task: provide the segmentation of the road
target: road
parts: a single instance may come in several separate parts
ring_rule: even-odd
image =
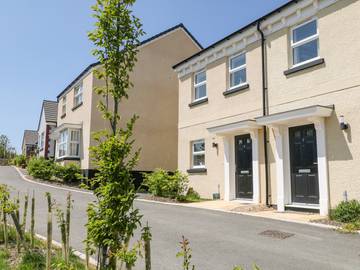
[[[247,269],[251,269],[251,265],[256,262],[262,269],[275,270],[289,269],[294,270],[313,269],[322,270],[342,269],[351,270],[360,269],[360,235],[343,234],[330,230],[311,226],[240,215],[207,210],[137,201],[136,205],[144,216],[142,222],[148,221],[153,233],[152,250],[153,270],[181,270],[181,260],[175,256],[179,249],[179,242],[183,234],[190,240],[193,258],[192,262],[196,265],[198,270],[231,270],[236,265],[242,265]],[[0,167],[0,182],[12,186],[15,195],[18,190],[23,195],[27,192],[35,191],[37,196],[36,207],[36,232],[45,236],[46,230],[46,202],[44,193],[49,191],[58,203],[65,204],[67,191],[31,183],[24,181],[12,167]],[[74,208],[72,213],[71,236],[71,245],[76,249],[82,251],[85,234],[86,212],[87,204],[95,198],[91,194],[73,192]],[[267,230],[275,230],[292,234],[294,235],[282,240],[259,234]],[[54,239],[60,241],[58,229],[54,233]],[[144,268],[140,260],[135,270]]]

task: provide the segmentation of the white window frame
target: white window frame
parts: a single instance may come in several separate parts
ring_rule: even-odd
[[[246,76],[246,81],[237,85],[231,86],[231,74],[236,72],[237,71],[245,69],[245,73],[247,72],[246,67],[247,66],[246,63],[247,61],[246,56],[246,52],[241,52],[237,54],[230,57],[228,63],[229,67],[228,72],[229,70],[229,90],[242,86],[247,84],[247,73]],[[245,64],[241,66],[231,69],[231,60],[241,55],[244,55],[245,57]]]
[[[202,70],[195,73],[194,74],[193,81],[194,79],[193,88],[193,102],[199,101],[207,98],[208,97],[207,95],[207,77],[206,70]],[[206,95],[203,97],[196,99],[196,88],[203,85],[205,85],[206,87]],[[196,76],[201,73],[205,73],[206,78],[205,81],[198,83],[196,83]]]
[[[67,103],[66,95],[62,97],[62,115],[65,115],[66,113],[66,101]]]
[[[58,158],[70,157],[79,158],[80,156],[80,150],[81,134],[81,130],[79,129],[75,129],[67,128],[60,131],[60,135],[58,144],[58,148],[57,155],[58,153]],[[77,144],[79,148],[79,152],[78,155],[70,155],[71,147],[72,144]],[[79,137],[77,141],[73,140],[71,140],[71,132],[73,131],[77,132],[79,133]],[[67,133],[66,140],[62,142],[60,141],[61,139],[61,133],[66,131]],[[63,145],[65,145],[64,155],[60,155],[60,147]]]
[[[313,61],[319,59],[320,59],[319,52],[319,32],[318,21],[317,17],[312,19],[291,28],[291,57],[292,67],[296,67]],[[317,44],[317,48],[318,56],[296,64],[294,64],[294,49],[300,46],[308,43],[317,39],[318,40]],[[294,31],[299,28],[309,23],[314,22],[312,21],[316,21],[316,34],[294,43]]]
[[[206,156],[205,152],[206,150],[205,143],[205,139],[200,139],[191,142],[191,167],[195,169],[198,168],[204,168],[206,167],[205,160]],[[195,161],[194,156],[198,156],[199,155],[203,155],[204,157],[204,165],[195,165],[194,162]],[[194,145],[198,143],[204,143],[204,151],[200,151],[196,152],[194,150]]]
[[[63,129],[65,130],[61,130],[59,134],[59,138],[58,149],[58,156],[59,158],[66,157],[68,152],[67,144],[69,133],[68,134],[68,129]],[[65,132],[65,131],[67,132],[67,136],[66,140],[62,141],[61,140],[61,133]],[[65,146],[64,155],[60,155],[60,149],[64,144]]]
[[[82,104],[83,102],[83,87],[82,83],[79,84],[74,87],[74,107],[76,107]],[[77,100],[80,96],[80,100],[78,103]],[[78,88],[78,93],[76,93],[76,92]]]

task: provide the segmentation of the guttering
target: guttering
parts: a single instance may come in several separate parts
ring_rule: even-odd
[[[262,20],[258,20],[257,23],[257,31],[260,33],[261,37],[261,48],[262,70],[262,98],[263,116],[266,116],[268,113],[267,90],[266,57],[265,36],[262,30],[261,29],[261,24]],[[266,198],[266,205],[270,207],[269,198],[269,172],[268,155],[268,151],[267,128],[264,124],[263,129],[264,136],[263,134],[264,153],[265,173]]]

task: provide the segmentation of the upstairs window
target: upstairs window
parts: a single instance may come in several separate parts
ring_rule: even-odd
[[[77,85],[74,90],[74,107],[76,107],[82,104],[83,100],[83,96],[82,95],[83,93],[82,84],[78,85]]]
[[[65,115],[66,113],[66,97],[65,95],[62,99],[62,115]]]
[[[202,71],[197,73],[196,73],[194,77],[194,101],[200,100],[205,98],[207,97],[206,80],[206,71]]]
[[[200,140],[192,142],[192,168],[204,168],[205,166],[205,141],[203,140]]]
[[[242,54],[231,57],[229,61],[230,89],[235,88],[242,85],[246,83],[247,78],[246,77],[246,58],[245,53],[242,53]]]
[[[293,64],[294,66],[308,62],[315,59],[319,57],[318,50],[319,52],[319,36],[317,24],[317,20],[312,20],[312,21],[304,23],[292,29],[291,45],[292,49]]]

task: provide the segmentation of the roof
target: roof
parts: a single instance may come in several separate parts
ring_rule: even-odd
[[[185,26],[181,23],[179,24],[174,26],[151,37],[140,42],[139,46],[144,45],[152,41],[177,29],[183,29],[189,36],[200,49],[203,49],[203,47],[198,41]],[[68,90],[84,75],[94,67],[100,64],[100,62],[96,62],[87,66],[70,84],[62,91],[58,94],[57,99],[61,96]]]
[[[193,55],[173,66],[173,69],[175,69],[179,66],[185,63],[209,50],[214,48],[224,42],[239,34],[243,32],[249,28],[255,26],[260,22],[265,20],[272,15],[273,15],[280,12],[284,9],[291,5],[292,5],[304,0],[290,0],[290,1],[277,8],[274,10],[263,16],[248,24],[218,41],[212,44]]]
[[[23,141],[23,145],[33,145],[37,144],[38,140],[38,135],[37,131],[33,130],[25,130],[24,132]]]
[[[57,123],[57,119],[58,105],[57,101],[44,100],[42,104],[42,106],[39,120],[38,125],[38,129],[39,129],[42,116],[43,111],[44,112],[45,118],[45,120],[48,124],[49,122],[53,123]]]

